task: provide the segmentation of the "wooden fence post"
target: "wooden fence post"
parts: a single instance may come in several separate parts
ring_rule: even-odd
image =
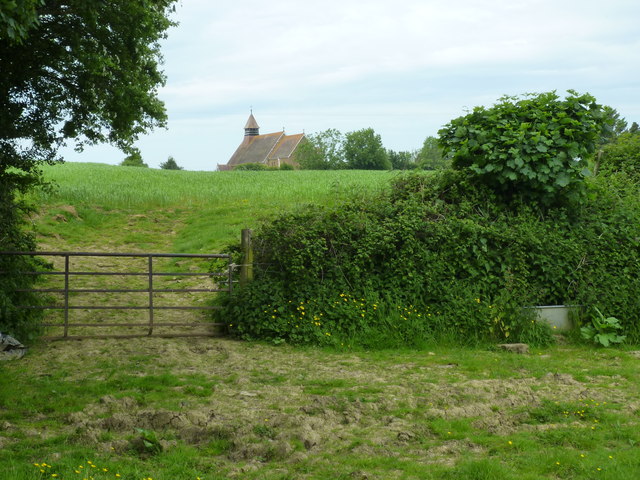
[[[240,267],[240,286],[244,286],[248,283],[253,280],[253,259],[252,236],[252,230],[248,229],[243,229],[241,235],[242,263]]]

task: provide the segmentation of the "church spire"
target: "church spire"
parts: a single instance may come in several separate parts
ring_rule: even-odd
[[[253,115],[251,110],[251,113],[247,122],[244,128],[245,130],[245,136],[255,136],[259,135],[259,126]]]

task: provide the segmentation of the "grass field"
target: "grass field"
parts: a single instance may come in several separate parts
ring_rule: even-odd
[[[3,478],[15,480],[91,478],[84,472],[91,471],[94,479],[160,480],[277,479],[604,479],[635,479],[640,471],[640,387],[637,376],[640,352],[572,347],[555,347],[520,355],[486,349],[465,350],[436,346],[430,351],[337,352],[251,344],[221,339],[148,339],[143,341],[93,340],[37,345],[25,359],[0,366],[0,466]]]
[[[175,339],[150,338],[139,340],[100,339],[35,344],[23,360],[0,363],[0,478],[9,480],[78,479],[108,480],[333,479],[353,480],[414,479],[510,480],[557,479],[632,479],[640,476],[640,384],[637,379],[640,357],[638,348],[603,349],[561,344],[519,355],[492,348],[463,349],[434,344],[421,351],[331,351],[245,343],[221,338]],[[59,183],[58,193],[38,197],[43,209],[32,219],[43,247],[55,250],[213,252],[238,239],[240,228],[253,227],[283,209],[310,202],[325,203],[383,188],[391,174],[382,172],[175,172],[85,164],[69,164],[47,168],[46,175]]]
[[[52,193],[40,192],[35,201],[47,206],[44,217],[37,219],[38,232],[44,237],[61,237],[52,243],[58,244],[62,242],[94,249],[106,247],[118,251],[170,251],[176,253],[198,253],[215,252],[231,242],[238,242],[241,228],[254,228],[261,221],[272,217],[282,211],[310,203],[330,205],[355,195],[363,195],[386,187],[395,173],[375,171],[334,171],[204,172],[176,171],[77,163],[69,163],[45,168],[45,177],[59,185]],[[126,236],[119,235],[121,228],[130,231]]]

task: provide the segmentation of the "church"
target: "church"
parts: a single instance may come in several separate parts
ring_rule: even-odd
[[[262,164],[266,166],[278,168],[284,164],[289,164],[297,168],[298,164],[294,161],[294,156],[296,149],[304,138],[304,133],[290,135],[286,135],[284,131],[266,134],[259,134],[259,126],[252,112],[244,128],[245,132],[244,139],[226,164],[218,164],[218,171],[230,170],[239,165],[249,163]]]

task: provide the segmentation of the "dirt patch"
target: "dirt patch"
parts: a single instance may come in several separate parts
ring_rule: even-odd
[[[63,205],[56,208],[71,215],[73,217],[77,219],[80,218],[80,217],[75,207],[71,205]]]

